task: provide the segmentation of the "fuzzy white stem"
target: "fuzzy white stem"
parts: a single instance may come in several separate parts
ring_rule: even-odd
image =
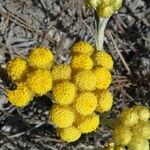
[[[98,51],[103,50],[104,38],[104,33],[107,23],[109,19],[110,18],[101,18],[99,17],[98,25],[98,29],[96,30],[98,30],[97,35],[97,47]]]

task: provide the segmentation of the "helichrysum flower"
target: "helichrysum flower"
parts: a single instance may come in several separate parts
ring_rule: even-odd
[[[93,113],[97,105],[97,101],[96,97],[93,93],[89,92],[84,92],[80,93],[76,99],[75,103],[75,107],[78,112],[83,115],[88,115]]]
[[[139,118],[139,120],[144,121],[148,121],[148,120],[150,117],[150,110],[145,106],[140,105],[138,106],[134,106],[133,109],[136,110]]]
[[[97,99],[98,101],[97,100],[98,103],[96,109],[97,112],[105,112],[110,110],[112,106],[113,101],[113,97],[110,91],[109,90],[106,90],[99,92],[100,91],[96,92]]]
[[[38,95],[40,95],[40,96],[45,94],[52,89],[52,81],[51,72],[47,70],[37,70],[35,71],[34,71],[28,74],[27,83],[27,84],[32,91],[34,92]]]
[[[73,142],[79,139],[81,135],[81,134],[78,129],[73,126],[69,126],[71,127],[59,129],[58,134],[59,132],[59,135],[63,141],[69,142],[67,143]]]
[[[19,57],[17,57],[12,60],[8,62],[6,69],[8,73],[8,74],[12,79],[13,80],[19,80],[24,78],[25,74],[26,73],[28,68],[26,60],[23,59]]]
[[[87,116],[83,116],[80,118],[78,118],[78,121],[76,123],[77,129],[82,133],[89,133],[96,130],[98,127],[100,122],[99,117],[98,115],[93,113],[93,114]]]
[[[95,55],[95,58],[94,56],[97,65],[105,68],[109,70],[111,70],[113,67],[113,62],[112,58],[107,52],[103,51],[99,52],[98,51]]]
[[[97,11],[97,15],[104,18],[108,18],[112,16],[114,12],[113,7],[114,6],[108,5],[100,5],[102,4],[98,5],[96,11]]]
[[[146,121],[147,122],[143,121],[139,121],[138,123],[131,128],[131,130],[134,136],[140,137],[144,138],[148,140],[150,139],[150,122]]]
[[[53,57],[54,57],[52,53],[48,48],[40,47],[41,48],[36,48],[32,50],[31,51],[29,54],[28,58],[28,62],[31,67],[38,69],[50,69],[53,61]]]
[[[81,91],[87,91],[87,90],[91,91],[95,89],[96,85],[96,80],[97,82],[96,77],[94,73],[91,72],[93,71],[81,71],[77,73],[75,77],[75,82],[77,86],[78,86]]]
[[[129,129],[129,128],[123,126],[119,126],[116,128],[115,129],[113,133],[113,138],[115,142],[115,144],[120,145],[126,145],[130,142],[132,134],[130,130]]]
[[[127,109],[123,110],[123,111],[120,116],[120,120],[122,124],[128,127],[130,127],[134,125],[138,122],[138,115],[136,111],[134,109],[130,108],[131,109]]]
[[[92,59],[88,56],[84,54],[77,54],[79,55],[74,55],[72,58],[71,65],[73,69],[81,70],[80,69],[88,70],[92,69],[93,65],[93,63]]]
[[[68,81],[63,81],[59,83],[54,86],[53,91],[53,95],[56,103],[63,105],[69,104],[72,103],[75,97],[76,93],[76,88],[74,84]]]
[[[57,127],[61,128],[65,128],[70,127],[73,123],[75,119],[75,116],[73,110],[68,106],[66,106],[54,105],[50,113],[50,118],[52,121],[56,126]]]
[[[94,71],[95,76],[96,74],[97,83],[96,87],[101,90],[107,89],[111,83],[112,79],[110,72],[106,69],[104,68],[98,67],[100,68],[96,68]]]
[[[54,81],[65,80],[70,80],[71,78],[71,70],[70,65],[59,64],[59,65],[54,66],[52,69],[52,78]]]
[[[72,51],[75,53],[79,53],[87,55],[90,55],[88,56],[92,55],[92,54],[94,50],[93,46],[88,42],[84,41],[80,41],[76,43],[75,43],[72,48]]]
[[[146,139],[135,136],[133,137],[132,138],[129,144],[128,145],[129,150],[149,150],[149,143],[147,139],[146,141]]]
[[[10,103],[18,107],[24,107],[31,101],[33,97],[33,93],[29,90],[25,84],[26,83],[18,83],[17,85],[17,89],[15,90],[7,90],[7,96]]]

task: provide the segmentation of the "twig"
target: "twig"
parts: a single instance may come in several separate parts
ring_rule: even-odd
[[[129,74],[131,74],[131,71],[129,67],[121,53],[115,42],[113,37],[110,31],[107,31],[109,36],[112,41],[119,56],[125,67]]]

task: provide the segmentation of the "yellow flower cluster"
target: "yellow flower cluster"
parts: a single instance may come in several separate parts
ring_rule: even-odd
[[[148,108],[144,106],[138,105],[140,106],[134,106],[133,108],[125,109],[121,114],[118,121],[118,127],[117,125],[114,131],[113,136],[113,138],[116,146],[127,146],[129,149],[134,150],[147,150],[149,146],[149,144],[148,140],[150,140],[150,124],[149,120],[150,116],[150,112]]]
[[[97,12],[98,16],[105,18],[107,18],[111,16],[113,16],[111,15],[115,13],[113,12],[115,12],[120,8],[122,4],[122,0],[85,0],[85,4],[89,7],[94,8]]]
[[[97,129],[100,123],[99,116],[94,112],[100,112],[102,113],[110,110],[112,106],[113,101],[113,97],[111,93],[108,89],[112,79],[110,71],[113,67],[113,61],[111,57],[108,53],[104,52],[94,52],[94,47],[90,43],[83,41],[79,41],[73,45],[72,50],[72,56],[71,63],[66,65],[67,64],[54,65],[52,68],[52,75],[53,85],[52,94],[54,98],[54,104],[53,108],[50,112],[50,119],[54,124],[57,128],[58,135],[62,138],[61,139],[67,142],[73,142],[79,139],[82,134],[89,133]]]
[[[111,109],[113,101],[113,97],[111,93],[108,89],[111,83],[112,79],[110,71],[113,67],[113,61],[111,57],[108,53],[104,52],[94,52],[95,48],[89,43],[84,41],[79,41],[73,45],[72,50],[72,58],[70,64],[56,64],[52,61],[54,57],[51,51],[47,48],[38,48],[31,50],[26,59],[18,57],[10,61],[7,65],[7,70],[8,74],[17,85],[17,88],[14,90],[7,90],[7,95],[10,102],[14,105],[18,107],[24,107],[32,100],[34,96],[41,96],[47,94],[51,89],[54,103],[53,107],[50,111],[49,118],[54,124],[57,128],[58,134],[61,138],[63,140],[67,142],[74,142],[80,138],[81,134],[85,134],[94,131],[98,128],[100,121],[99,117],[95,112],[101,112],[101,113],[109,111]]]
[[[8,62],[6,69],[8,74],[11,78],[17,85],[17,88],[14,90],[7,90],[7,96],[10,103],[18,107],[23,107],[27,105],[33,98],[35,96],[40,96],[45,94],[52,89],[52,76],[50,70],[51,67],[53,63],[53,55],[51,51],[47,48],[37,48],[32,50],[31,50],[26,60],[20,57],[17,57],[12,60]]]

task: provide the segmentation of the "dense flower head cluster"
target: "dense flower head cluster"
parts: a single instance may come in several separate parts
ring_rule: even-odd
[[[41,96],[45,94],[52,89],[52,77],[50,69],[52,64],[53,64],[53,55],[51,51],[47,48],[42,47],[40,48],[36,48],[30,51],[30,52],[26,59],[20,58],[22,57],[17,57],[12,60],[9,61],[6,67],[7,72],[10,77],[14,83],[15,82],[17,84],[17,88],[15,90],[11,90],[7,89],[7,96],[10,103],[18,107],[24,107],[32,100],[34,96]]]
[[[46,94],[50,91],[52,91],[53,101],[54,104],[49,114],[49,118],[57,128],[57,132],[61,139],[67,142],[73,142],[79,139],[81,135],[95,131],[98,127],[100,123],[99,115],[95,114],[98,112],[102,113],[110,110],[112,106],[113,101],[113,97],[111,93],[108,89],[111,83],[112,79],[110,71],[113,67],[113,61],[111,57],[108,53],[102,51],[100,52],[96,52],[94,47],[90,43],[83,41],[79,41],[73,45],[72,50],[72,58],[70,64],[58,64],[54,63],[53,59],[54,57],[51,51],[47,48],[36,48],[30,51],[26,59],[18,57],[10,61],[7,66],[7,71],[9,75],[12,79],[17,85],[17,89],[13,90],[7,90],[7,95],[10,102],[14,105],[18,107],[24,107],[32,100],[34,96],[41,96]]]
[[[85,4],[89,7],[94,8],[97,12],[98,16],[105,18],[107,18],[111,16],[120,8],[122,4],[122,0],[85,0]]]
[[[149,120],[150,116],[150,112],[148,108],[145,106],[144,106],[138,105],[140,106],[135,106],[131,108],[125,109],[121,114],[118,120],[118,124],[115,129],[113,133],[113,137],[115,145],[125,146],[132,150],[147,150],[148,146],[149,148],[149,144],[148,140],[150,140],[150,124]]]
[[[52,75],[53,85],[52,94],[54,98],[54,106],[52,110],[50,110],[50,119],[56,127],[59,135],[61,139],[67,142],[73,142],[79,139],[82,134],[89,133],[96,130],[98,127],[100,122],[99,115],[96,114],[96,112],[101,112],[101,113],[109,111],[111,109],[113,101],[113,97],[111,93],[108,89],[112,79],[110,71],[113,66],[113,61],[111,57],[108,53],[104,52],[96,52],[94,47],[90,43],[83,41],[79,41],[73,45],[72,50],[72,57],[70,65],[60,64],[55,64],[52,68]]]

